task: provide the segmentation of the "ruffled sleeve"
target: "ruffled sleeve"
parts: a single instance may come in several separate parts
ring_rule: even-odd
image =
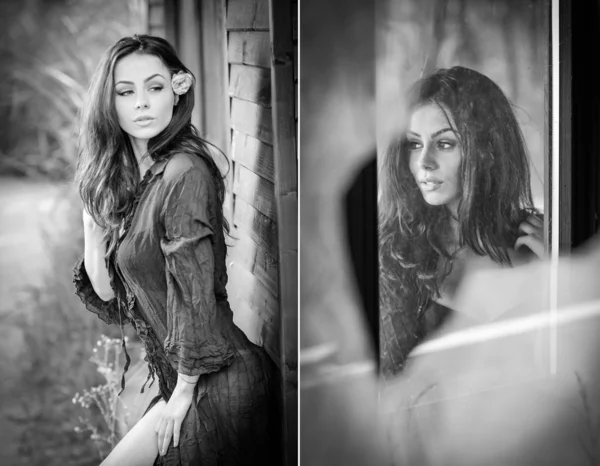
[[[117,298],[114,298],[108,301],[104,301],[97,295],[87,274],[84,263],[84,254],[77,261],[73,270],[73,280],[75,287],[75,292],[86,306],[88,310],[94,313],[105,322],[109,324],[124,324],[130,321],[119,309]]]
[[[175,179],[167,192],[162,213],[164,221],[165,235],[160,242],[166,263],[167,299],[167,336],[164,343],[164,347],[173,368],[184,375],[200,375],[216,371],[232,362],[234,354],[231,346],[220,330],[214,286],[213,230],[211,224],[211,202],[216,202],[216,196],[210,174],[196,168],[190,168]]]

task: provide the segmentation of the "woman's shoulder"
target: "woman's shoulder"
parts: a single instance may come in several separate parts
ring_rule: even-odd
[[[163,178],[165,182],[170,183],[176,182],[181,179],[184,174],[189,173],[198,178],[210,177],[210,172],[206,162],[201,157],[185,152],[181,151],[170,156],[164,168]]]

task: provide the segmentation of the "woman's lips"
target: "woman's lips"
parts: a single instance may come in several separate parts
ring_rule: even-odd
[[[149,117],[141,117],[143,118],[138,118],[133,121],[139,126],[145,127],[150,125],[153,123],[154,119],[155,118]]]
[[[420,181],[421,189],[424,191],[430,192],[435,191],[439,189],[443,183],[442,181],[434,179],[427,179],[429,180],[424,180]]]

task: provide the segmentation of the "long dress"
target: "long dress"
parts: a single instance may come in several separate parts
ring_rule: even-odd
[[[158,456],[154,465],[280,465],[280,442],[279,393],[275,366],[263,349],[253,344],[234,323],[226,292],[227,274],[225,261],[226,249],[215,181],[207,165],[200,157],[177,153],[165,161],[155,163],[145,174],[113,260],[106,261],[116,297],[106,303],[97,296],[86,273],[82,257],[74,267],[75,290],[88,309],[110,324],[132,323],[145,347],[150,373],[158,378],[160,398],[169,400],[177,381],[178,372],[190,376],[200,375],[195,391],[195,397],[181,427],[180,445],[176,448],[171,443],[165,456]]]

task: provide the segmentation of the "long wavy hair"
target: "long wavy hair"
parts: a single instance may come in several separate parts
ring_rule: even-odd
[[[518,227],[528,214],[534,211],[530,185],[529,160],[523,136],[509,100],[493,81],[476,71],[459,66],[448,69],[441,69],[415,83],[409,90],[409,115],[422,105],[435,104],[444,112],[459,141],[462,152],[460,172],[462,191],[457,213],[459,236],[459,247],[468,246],[478,255],[491,257],[497,263],[511,265],[507,249],[511,247],[518,237]],[[409,169],[409,153],[406,138],[404,134],[388,148],[382,164],[379,215],[380,255],[381,273],[380,278],[382,306],[398,307],[398,301],[412,309],[421,309],[434,297],[439,296],[439,286],[451,270],[454,251],[448,250],[451,214],[445,206],[432,206],[426,203]]]
[[[99,226],[105,228],[105,238],[107,242],[107,258],[116,247],[120,229],[127,216],[131,214],[135,197],[140,185],[140,170],[129,137],[120,127],[115,106],[114,68],[119,60],[131,54],[146,54],[158,57],[172,74],[182,71],[192,74],[179,59],[173,47],[163,38],[146,35],[136,35],[121,39],[105,52],[92,78],[80,116],[78,158],[75,178],[84,206]],[[208,146],[214,146],[200,137],[197,130],[190,122],[194,105],[194,84],[187,93],[180,95],[171,120],[164,130],[149,140],[146,156],[157,162],[170,158],[174,153],[183,152],[201,157],[207,164],[214,178],[217,189],[222,223],[225,234],[229,234],[229,225],[223,214],[222,206],[225,194],[224,176],[220,171],[212,156]]]

